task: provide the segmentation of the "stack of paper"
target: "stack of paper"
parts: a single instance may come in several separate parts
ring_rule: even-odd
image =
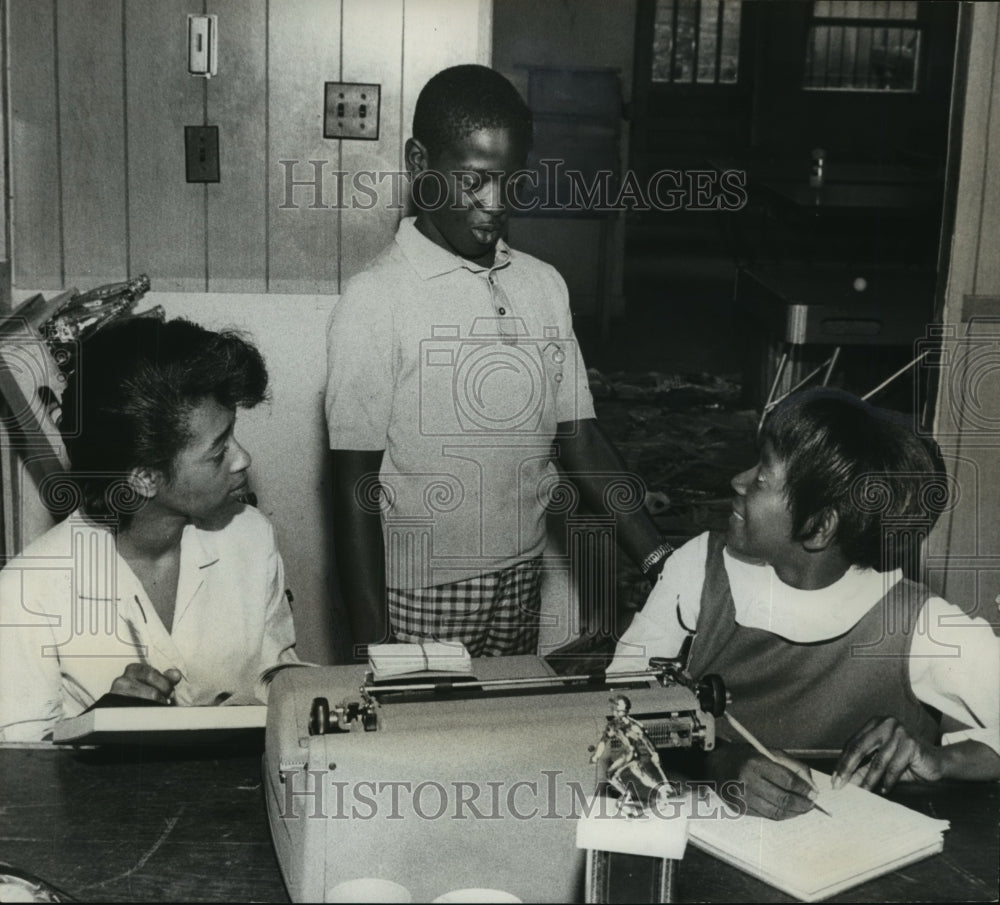
[[[853,785],[833,791],[829,775],[812,772],[821,793],[817,802],[832,814],[832,818],[816,810],[780,822],[746,815],[734,816],[714,793],[700,803],[689,821],[690,843],[805,902],[817,901],[941,851],[948,822],[929,817]]]
[[[429,672],[439,672],[461,674],[472,674],[471,657],[462,642],[435,641],[419,643],[376,644],[369,646],[369,663],[376,681],[412,673]]]

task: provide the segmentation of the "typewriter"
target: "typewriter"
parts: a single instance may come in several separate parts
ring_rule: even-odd
[[[609,677],[604,674],[559,675],[541,658],[522,656],[472,660],[469,674],[413,673],[378,681],[366,665],[288,669],[277,674],[270,689],[264,756],[265,795],[275,850],[290,897],[297,902],[323,902],[336,886],[363,878],[398,883],[410,890],[414,901],[430,902],[450,890],[476,888],[500,889],[527,902],[570,902],[583,900],[584,854],[575,843],[575,825],[602,781],[600,764],[592,762],[592,752],[609,724],[609,701],[627,694],[631,710],[657,748],[714,748],[716,719],[725,709],[725,690],[718,676],[696,681],[686,673],[680,660],[651,660],[648,670]]]

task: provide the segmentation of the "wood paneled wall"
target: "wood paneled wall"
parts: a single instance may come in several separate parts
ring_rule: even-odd
[[[954,508],[944,514],[929,543],[932,582],[950,601],[987,618],[1000,632],[1000,384],[997,353],[1000,341],[1000,161],[1000,4],[961,4],[959,60],[968,74],[958,73],[951,141],[952,166],[957,175],[958,186],[942,320],[945,335],[939,369],[934,434],[941,446],[956,491]]]
[[[82,290],[146,272],[154,289],[141,305],[162,304],[169,317],[185,316],[212,327],[237,326],[253,335],[269,363],[273,403],[240,415],[256,460],[251,478],[262,509],[274,523],[296,599],[295,616],[301,657],[316,662],[341,662],[350,648],[331,555],[326,433],[322,405],[325,368],[325,324],[343,283],[390,240],[402,212],[387,178],[375,205],[362,193],[359,206],[336,210],[336,171],[399,172],[417,94],[430,75],[459,62],[490,63],[491,0],[108,0],[0,0],[8,28],[11,239],[16,297],[74,286]],[[376,82],[382,86],[379,140],[350,142],[322,138],[325,81]],[[11,482],[11,459],[0,464],[6,516],[17,510],[24,533],[8,549],[17,551],[51,523],[27,475]],[[187,74],[186,28],[188,12],[219,15],[219,74],[208,81]],[[191,185],[185,182],[184,126],[206,124],[219,127],[221,182]],[[293,203],[286,203],[286,171],[293,161],[292,179],[308,182],[318,160],[325,176],[322,208],[311,185],[294,188]]]
[[[36,289],[87,288],[146,272],[157,290],[263,293],[333,293],[391,238],[402,211],[392,198],[393,179],[366,179],[378,185],[379,201],[345,189],[343,210],[337,207],[337,172],[344,172],[347,187],[357,171],[400,172],[417,92],[435,71],[458,62],[489,62],[490,0],[7,0],[10,110],[11,244],[15,287]],[[383,86],[378,141],[323,139],[323,101],[325,81],[376,82]],[[221,182],[191,185],[185,181],[184,126],[205,124],[219,127]],[[219,74],[208,80],[187,73],[186,27],[188,13],[217,14],[219,25]],[[313,181],[318,171],[322,178],[322,199],[312,185],[288,186]]]

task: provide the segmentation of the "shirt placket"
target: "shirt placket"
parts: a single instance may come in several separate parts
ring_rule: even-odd
[[[496,271],[492,270],[486,275],[491,295],[491,301],[495,315],[495,320],[498,332],[505,342],[515,343],[517,335],[517,326],[513,313],[511,304],[508,296],[500,282]]]

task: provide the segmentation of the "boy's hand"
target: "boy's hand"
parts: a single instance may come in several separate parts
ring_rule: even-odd
[[[876,788],[882,792],[888,792],[900,778],[936,781],[944,775],[940,748],[926,746],[913,738],[905,727],[894,717],[877,717],[870,720],[845,745],[833,775],[833,788],[840,788],[849,782],[870,790]]]
[[[136,662],[128,665],[121,676],[115,679],[110,689],[112,693],[155,701],[164,704],[171,704],[174,687],[183,676],[179,670],[172,668],[163,673],[146,664]]]
[[[775,761],[769,760],[747,744],[721,744],[708,758],[711,778],[719,782],[735,779],[743,784],[745,801],[751,814],[777,820],[787,819],[810,811],[818,793],[811,780],[809,767],[780,751],[772,751]]]

